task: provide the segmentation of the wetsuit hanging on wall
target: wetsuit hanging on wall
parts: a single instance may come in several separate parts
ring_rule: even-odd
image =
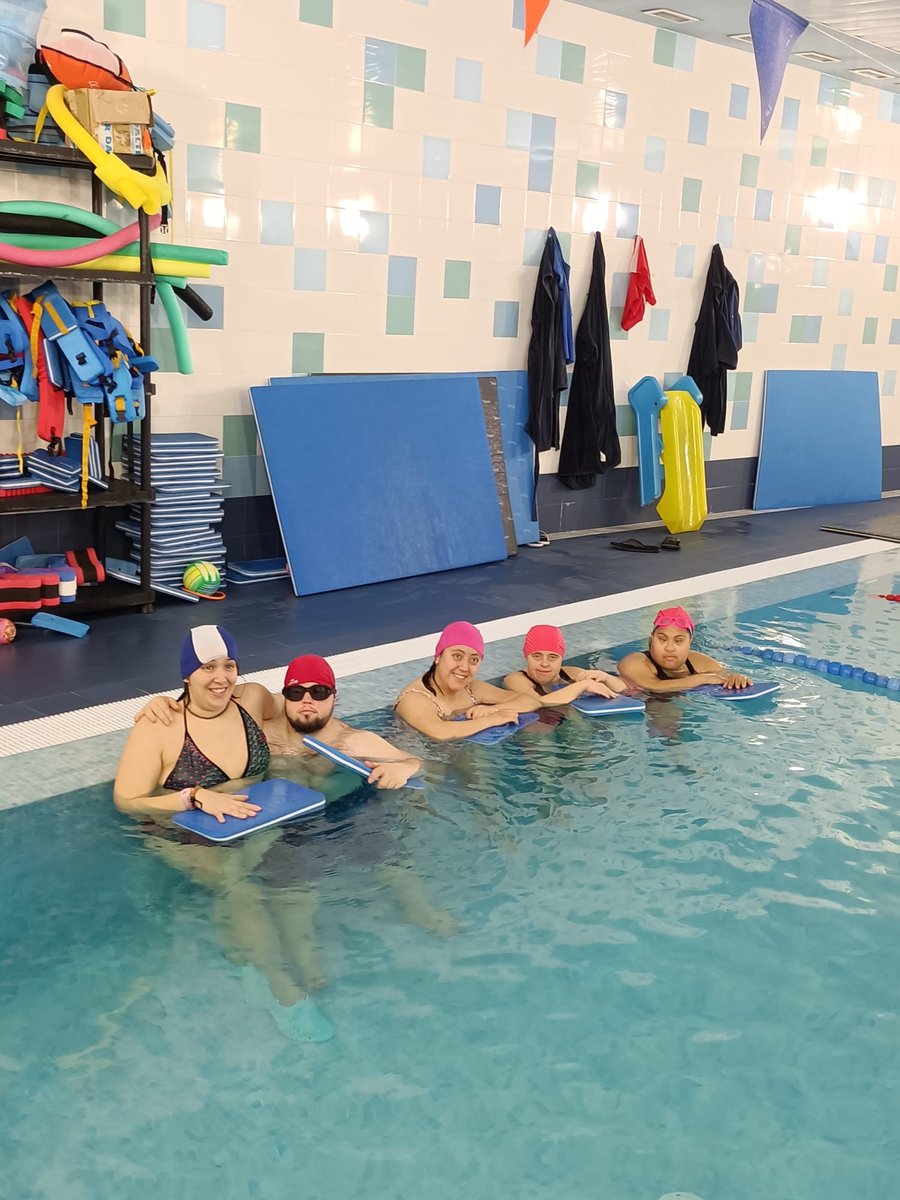
[[[565,486],[576,489],[594,486],[598,474],[614,468],[622,461],[616,422],[607,301],[605,289],[605,257],[600,233],[596,232],[594,243],[591,280],[585,307],[575,339],[576,354],[557,476]]]
[[[736,368],[742,343],[742,333],[739,312],[739,290],[735,279],[726,268],[720,246],[716,244],[713,248],[703,296],[696,324],[687,373],[692,377],[703,396],[701,407],[702,418],[714,437],[724,431],[727,393],[726,372]]]
[[[568,285],[568,269],[555,231],[550,228],[540,263],[532,310],[532,331],[527,360],[529,404],[529,413],[525,428],[535,447],[534,496],[532,510],[533,519],[537,519],[537,487],[539,475],[539,454],[546,450],[559,448],[559,396],[568,384],[566,365],[574,360],[574,345]]]

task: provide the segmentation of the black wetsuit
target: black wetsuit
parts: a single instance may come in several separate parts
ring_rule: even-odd
[[[665,680],[679,679],[679,676],[671,676],[653,659],[649,651],[643,651],[644,656],[648,659],[656,674],[658,679]],[[698,673],[691,663],[689,656],[685,663],[687,668],[688,676],[693,676]]]

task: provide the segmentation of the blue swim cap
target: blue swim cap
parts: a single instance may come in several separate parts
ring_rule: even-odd
[[[185,680],[202,665],[218,657],[225,657],[237,660],[237,648],[235,640],[225,628],[217,625],[204,625],[193,628],[185,637],[182,644],[180,656],[181,679]]]

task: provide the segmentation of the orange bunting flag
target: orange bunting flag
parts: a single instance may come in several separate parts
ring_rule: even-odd
[[[536,31],[549,5],[549,0],[525,0],[525,45],[527,45]]]

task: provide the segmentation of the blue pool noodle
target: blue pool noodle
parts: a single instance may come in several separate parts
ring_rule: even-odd
[[[742,645],[733,648],[735,652],[772,662],[799,667],[842,678],[851,678],[859,682],[894,692],[900,691],[900,677],[891,677],[856,666],[801,653],[756,648]]]

